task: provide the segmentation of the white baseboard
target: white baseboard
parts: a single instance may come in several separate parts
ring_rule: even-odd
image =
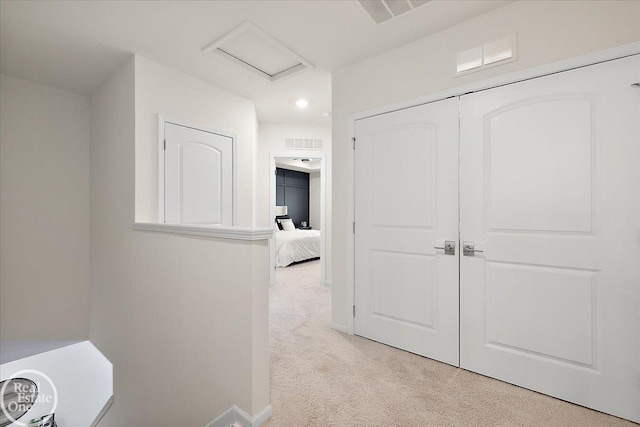
[[[232,426],[235,421],[236,423],[236,418],[235,405],[228,409],[223,413],[205,426],[206,427],[227,427]]]
[[[271,405],[268,405],[254,417],[252,417],[236,405],[233,405],[222,414],[212,421],[205,427],[235,427],[234,424],[244,427],[259,427],[268,421],[272,414],[272,409]]]
[[[271,418],[272,414],[272,407],[270,404],[261,411],[256,415],[253,417],[252,422],[252,427],[258,427],[262,425],[268,421]]]
[[[347,333],[345,334],[350,334],[348,328],[342,325],[331,322],[330,325],[331,328],[340,332]]]
[[[114,399],[113,395],[112,395],[107,402],[91,425],[91,427],[94,427],[98,425],[100,421],[104,416],[113,403]]]

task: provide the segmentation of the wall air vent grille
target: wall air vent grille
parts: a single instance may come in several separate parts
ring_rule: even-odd
[[[379,24],[425,4],[431,0],[359,0],[359,2],[375,22]]]
[[[465,72],[483,66],[483,53],[482,47],[477,47],[472,49],[458,53],[457,58],[457,73]]]
[[[303,138],[285,138],[285,149],[306,150],[323,150],[323,139]]]
[[[485,43],[482,45],[457,53],[456,70],[456,75],[460,75],[515,61],[517,58],[517,34],[513,33],[508,36],[500,39]]]
[[[490,64],[505,60],[512,58],[513,54],[512,43],[510,38],[505,38],[483,45],[483,54],[484,64]]]

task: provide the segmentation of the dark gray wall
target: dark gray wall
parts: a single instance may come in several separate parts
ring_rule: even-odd
[[[288,206],[288,214],[292,219],[295,225],[299,226],[301,221],[305,221],[309,222],[309,173],[294,171],[280,168],[276,168],[276,206]]]

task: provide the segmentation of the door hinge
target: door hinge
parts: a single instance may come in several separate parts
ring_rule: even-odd
[[[353,224],[353,233],[355,234],[356,229],[355,222],[353,222],[352,226]]]
[[[164,139],[163,142],[163,150],[167,151],[166,150],[166,139]]]
[[[356,313],[356,307],[354,304],[353,309],[353,317],[355,317]]]
[[[355,151],[356,145],[356,138],[354,137],[352,137],[352,142],[353,148]]]

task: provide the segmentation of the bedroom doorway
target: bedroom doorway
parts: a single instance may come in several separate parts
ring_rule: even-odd
[[[327,285],[325,269],[326,255],[326,158],[324,153],[296,152],[270,153],[270,176],[269,219],[276,232],[276,237],[271,243],[270,286],[276,285],[277,270],[282,268],[319,257],[320,271],[320,284]]]

